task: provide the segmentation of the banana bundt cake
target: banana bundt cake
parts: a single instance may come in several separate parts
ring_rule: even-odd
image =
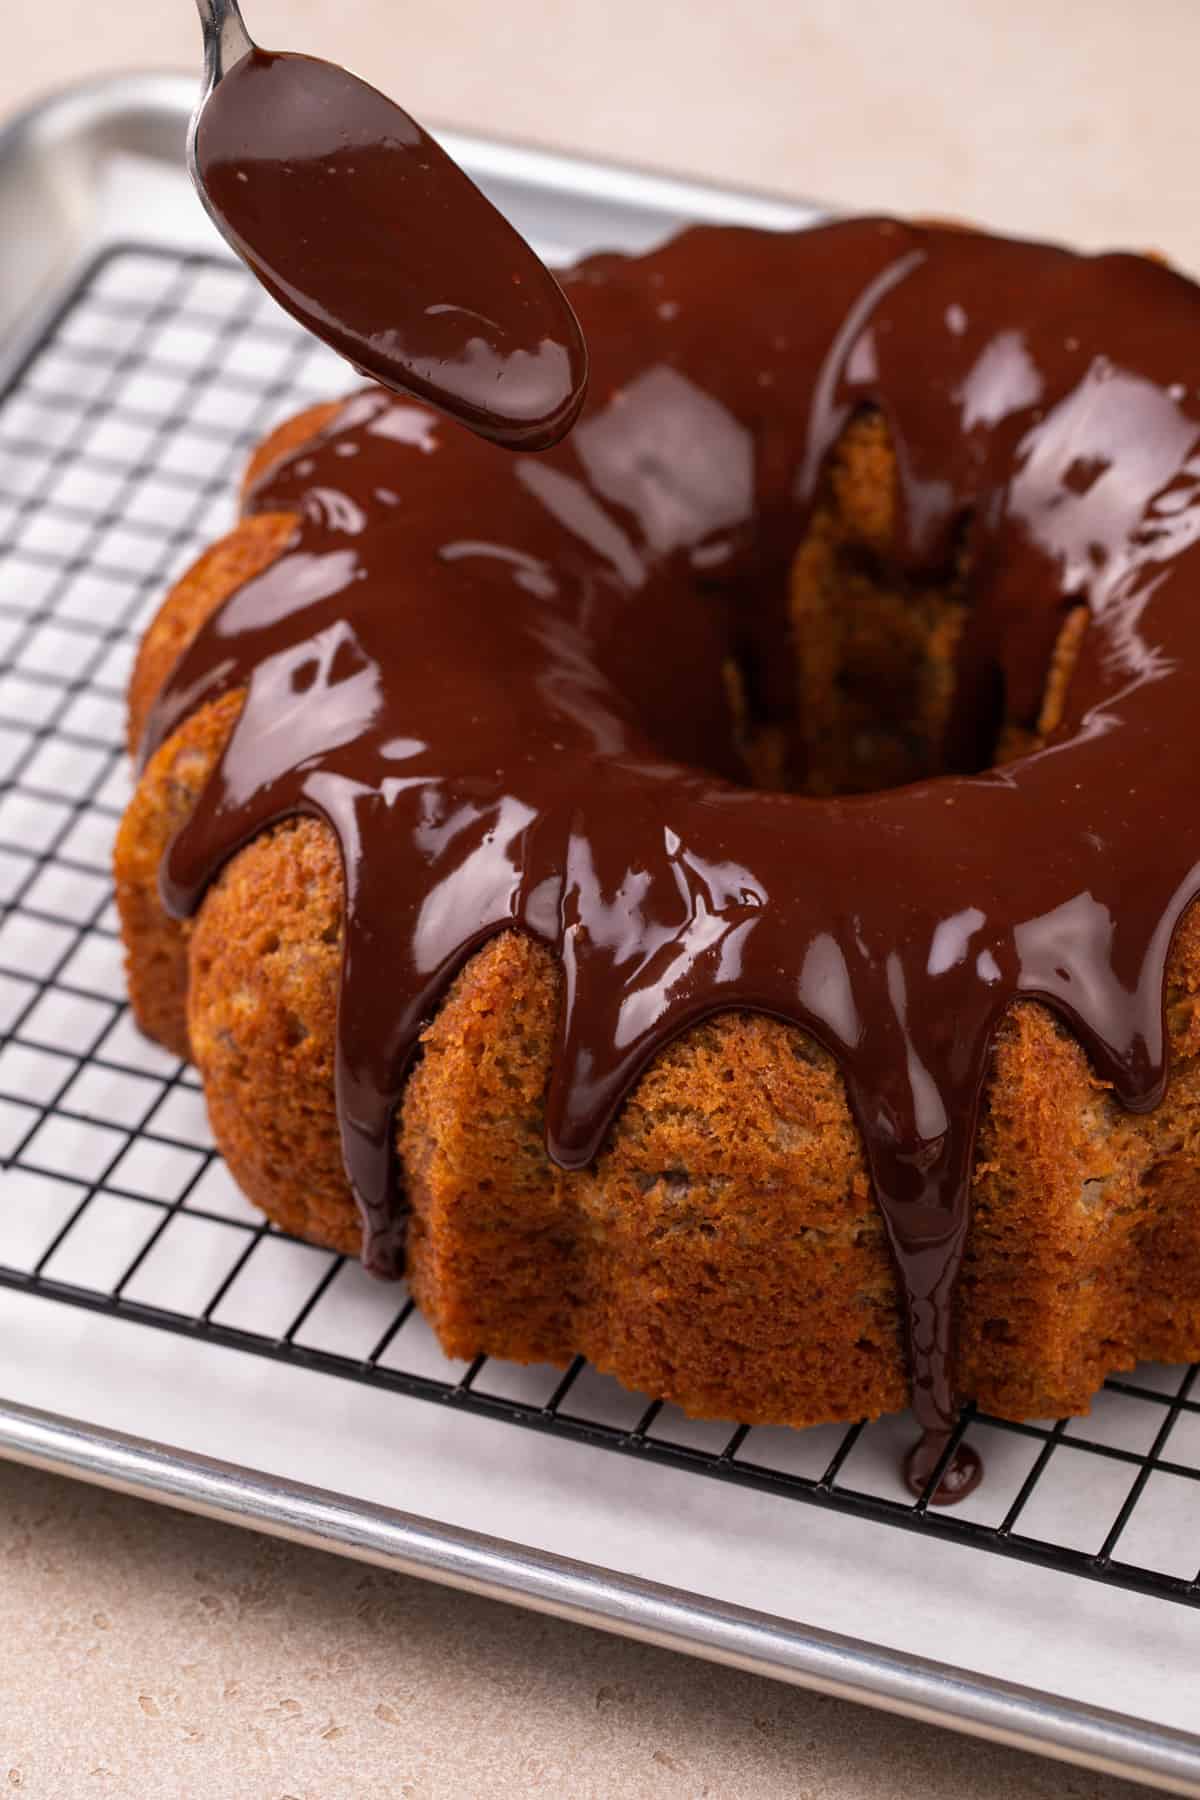
[[[115,859],[133,1008],[144,1030],[199,1066],[216,1139],[248,1197],[280,1226],[406,1278],[447,1352],[562,1363],[575,1354],[694,1414],[805,1425],[916,1405],[931,1469],[963,1396],[1007,1417],[1079,1412],[1111,1369],[1200,1353],[1200,830],[1192,821],[1200,732],[1200,289],[1148,257],[1083,255],[979,233],[871,218],[789,233],[697,227],[644,257],[595,256],[565,278],[592,356],[589,400],[571,437],[546,455],[507,454],[411,402],[373,389],[285,424],[252,459],[241,523],[182,578],[146,635],[130,689],[130,741],[143,766]]]

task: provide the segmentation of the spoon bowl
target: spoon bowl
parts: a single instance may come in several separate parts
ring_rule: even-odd
[[[577,418],[586,389],[587,355],[581,332],[564,292],[527,243],[420,125],[378,90],[332,63],[303,55],[262,51],[250,38],[236,0],[196,0],[204,32],[205,84],[188,132],[187,163],[195,187],[219,231],[281,305],[373,381],[430,403],[490,440],[512,449],[543,450],[561,438]]]

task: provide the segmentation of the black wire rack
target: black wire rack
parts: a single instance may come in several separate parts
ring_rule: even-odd
[[[957,1428],[981,1451],[989,1473],[981,1489],[951,1513],[905,1494],[896,1471],[913,1432],[907,1419],[798,1431],[689,1420],[671,1406],[630,1394],[579,1360],[566,1370],[447,1361],[403,1289],[370,1282],[355,1265],[267,1226],[238,1193],[213,1148],[195,1073],[138,1036],[126,1008],[109,873],[112,836],[128,792],[123,743],[123,689],[136,640],[171,579],[232,520],[231,494],[248,449],[280,418],[345,386],[345,367],[288,323],[241,271],[218,259],[129,245],[108,251],[87,271],[0,397],[0,1155],[0,1286],[566,1438],[1177,1602],[1200,1604],[1200,1402],[1195,1369],[1148,1368],[1106,1385],[1089,1419],[1016,1424],[966,1410]]]

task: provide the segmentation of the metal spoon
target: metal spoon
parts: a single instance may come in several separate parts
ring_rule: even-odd
[[[228,71],[256,47],[247,30],[237,0],[196,0],[202,28],[204,57],[204,86],[189,123],[186,145],[186,159],[188,172],[199,197],[217,226],[223,231],[222,221],[211,204],[196,161],[196,143],[201,116],[212,92]]]
[[[579,325],[562,290],[529,246],[420,125],[378,90],[322,58],[264,52],[249,37],[236,0],[196,0],[204,32],[205,84],[187,135],[187,165],[198,194],[218,229],[276,300],[359,370],[388,387],[430,402],[485,437],[512,449],[544,449],[565,434],[579,413],[587,383],[587,355]]]

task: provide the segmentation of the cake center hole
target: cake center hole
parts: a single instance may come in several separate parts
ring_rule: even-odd
[[[1088,617],[1085,605],[1069,603],[1047,622],[1046,677],[1042,691],[1017,703],[998,661],[964,652],[971,626],[971,580],[965,527],[948,568],[915,574],[902,569],[894,548],[897,529],[895,458],[882,415],[869,411],[852,420],[829,462],[820,500],[789,575],[786,628],[794,686],[790,695],[768,690],[771,666],[789,662],[783,646],[752,646],[733,678],[735,708],[742,725],[742,753],[752,785],[827,796],[881,791],[937,776],[977,774],[1036,748],[1062,721],[1067,686]]]

